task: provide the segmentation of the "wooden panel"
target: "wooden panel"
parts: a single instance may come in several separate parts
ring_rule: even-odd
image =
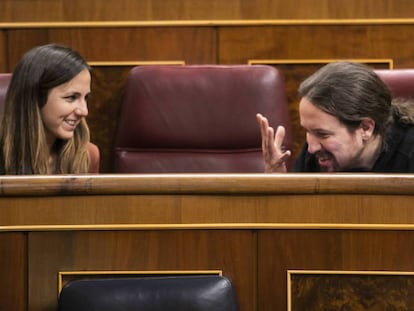
[[[326,271],[304,270],[288,271],[288,311],[297,311],[306,310],[310,311],[329,310],[367,310],[387,310],[391,309],[396,310],[408,310],[410,306],[414,305],[414,298],[412,294],[414,291],[414,272],[382,271],[344,271],[332,270]]]
[[[49,38],[49,29],[31,29],[29,30],[11,30],[7,31],[6,52],[8,59],[8,66],[7,71],[12,72],[15,66],[22,56],[26,52],[33,47],[45,44],[50,43]]]
[[[100,164],[100,173],[110,172],[112,160],[112,151],[116,128],[123,95],[125,82],[128,74],[133,66],[94,66],[92,72],[92,95],[88,103],[89,113],[87,120],[90,130],[91,136],[91,140],[99,147],[101,159]]]
[[[253,27],[220,27],[219,44],[219,63],[246,63],[251,59],[308,59],[394,59],[395,68],[401,68],[414,66],[414,60],[412,56],[414,52],[414,47],[410,43],[411,35],[414,29],[414,24],[400,25],[351,25],[289,25]],[[340,40],[332,40],[332,38],[340,38]]]
[[[100,61],[113,62],[130,61],[183,61],[187,64],[198,63],[216,63],[216,30],[212,27],[160,27],[126,28],[77,28],[27,29],[10,30],[8,37],[8,49],[10,64],[13,68],[24,52],[37,45],[52,42],[65,44],[76,50],[89,62]]]
[[[230,228],[242,225],[247,228],[277,227],[282,224],[298,227],[308,224],[330,224],[334,226],[357,224],[364,226],[375,224],[404,225],[414,225],[413,192],[414,177],[409,174],[394,175],[366,174],[244,174],[157,175],[130,175],[67,176],[35,176],[5,177],[1,178],[0,215],[0,224],[11,230],[40,229],[53,225],[60,226],[62,230],[71,226],[82,225],[86,228],[96,225],[105,225],[100,229],[122,228],[121,224],[136,226],[135,228],[162,227],[180,227],[180,225],[191,225],[203,228],[218,226]]]
[[[8,66],[7,64],[8,60],[6,56],[6,30],[4,30],[0,29],[0,73],[3,73],[8,72]]]
[[[27,287],[26,270],[27,265],[26,256],[26,240],[25,233],[12,233],[0,232],[0,289],[0,310],[11,310],[22,311],[27,310],[27,294],[26,285]]]
[[[342,230],[327,231],[319,230],[269,231],[263,230],[258,233],[258,292],[260,293],[258,305],[258,310],[264,311],[271,310],[287,310],[287,270],[337,270],[378,271],[382,270],[395,271],[414,271],[414,232],[390,231],[364,231]]]
[[[197,175],[115,175],[69,176],[0,176],[0,265],[3,278],[0,282],[4,297],[0,304],[6,310],[56,310],[59,283],[58,272],[83,271],[174,271],[219,270],[233,281],[242,311],[287,310],[287,270],[388,271],[414,272],[414,227],[413,192],[414,174],[368,174],[201,174]]]
[[[28,21],[71,21],[106,20],[110,21],[119,20],[184,20],[199,19],[203,20],[220,19],[261,19],[324,18],[391,18],[401,17],[410,18],[414,9],[414,5],[411,1],[401,0],[366,0],[362,2],[357,0],[321,0],[317,1],[309,0],[301,1],[300,5],[293,1],[275,0],[258,0],[254,1],[232,0],[225,1],[219,0],[204,1],[190,0],[143,0],[139,1],[129,0],[107,0],[104,4],[99,0],[75,0],[68,2],[64,0],[39,0],[35,1],[29,0],[1,0],[0,5],[0,20],[5,22]]]
[[[29,310],[56,310],[58,287],[58,271],[95,270],[120,270],[124,271],[133,270],[147,271],[164,270],[223,270],[223,275],[231,279],[235,287],[241,307],[241,311],[256,311],[256,284],[255,271],[256,255],[254,251],[256,247],[255,236],[252,232],[235,230],[234,231],[214,230],[199,231],[192,230],[153,231],[92,232],[35,232],[29,234],[29,278],[30,282],[29,293]]]
[[[1,224],[19,228],[47,228],[51,225],[73,228],[80,224],[86,228],[103,225],[102,229],[114,227],[122,229],[132,227],[140,228],[159,227],[199,226],[203,228],[214,227],[237,227],[237,226],[258,228],[263,227],[277,227],[281,224],[287,226],[293,223],[292,227],[301,227],[305,224],[332,224],[333,226],[355,224],[359,224],[363,227],[369,224],[414,224],[413,198],[409,196],[369,195],[326,195],[322,196],[279,195],[269,196],[255,195],[246,197],[241,195],[229,197],[225,195],[218,196],[201,194],[180,196],[176,195],[133,195],[87,196],[67,197],[62,201],[62,197],[40,198],[1,198],[0,204],[4,210],[2,213]]]

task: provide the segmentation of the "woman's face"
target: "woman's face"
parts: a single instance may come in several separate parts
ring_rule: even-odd
[[[301,99],[299,107],[301,124],[306,131],[306,140],[308,144],[308,152],[314,154],[322,171],[329,172],[341,171],[353,168],[357,168],[365,163],[364,154],[364,150],[365,146],[364,141],[366,134],[362,128],[358,128],[351,133],[337,118],[321,110],[311,103],[306,97]]]
[[[73,137],[74,130],[80,122],[80,120],[88,115],[87,100],[88,96],[90,93],[91,77],[90,73],[86,68],[73,78],[73,79],[50,90],[48,96],[46,104],[41,109],[41,115],[46,131],[48,144],[51,145],[58,139],[67,140]]]

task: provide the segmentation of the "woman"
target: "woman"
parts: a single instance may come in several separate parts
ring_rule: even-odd
[[[409,99],[392,100],[389,89],[373,70],[363,64],[348,62],[336,62],[326,65],[304,81],[299,88],[300,101],[299,106],[300,122],[306,133],[306,142],[292,169],[297,172],[379,172],[414,173],[414,103]],[[266,172],[287,172],[286,161],[291,155],[290,150],[283,150],[284,128],[279,126],[275,131],[269,124],[266,118],[258,114],[257,119],[261,128],[262,144]]]
[[[99,149],[90,142],[89,130],[85,118],[88,114],[87,99],[90,93],[91,78],[90,69],[85,60],[74,50],[57,44],[49,44],[42,46],[36,47],[26,53],[15,67],[5,99],[4,115],[0,127],[0,173],[10,175],[33,174],[72,174],[97,173],[99,169]]]

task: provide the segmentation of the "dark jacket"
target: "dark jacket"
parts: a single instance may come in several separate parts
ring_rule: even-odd
[[[404,173],[414,173],[414,125],[404,125],[399,123],[395,123],[392,128],[391,133],[387,141],[388,148],[381,153],[374,166],[369,172],[381,172]],[[316,159],[315,156],[307,152],[308,145],[305,143],[300,153],[291,170],[294,172],[320,172],[320,168]],[[355,168],[357,169],[352,169],[346,171],[348,172],[363,172],[363,170]]]

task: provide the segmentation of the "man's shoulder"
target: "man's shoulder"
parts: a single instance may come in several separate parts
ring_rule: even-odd
[[[414,125],[412,124],[407,125],[405,124],[401,124],[399,125],[398,126],[398,130],[401,134],[401,139],[398,145],[398,151],[410,157],[414,157]]]

